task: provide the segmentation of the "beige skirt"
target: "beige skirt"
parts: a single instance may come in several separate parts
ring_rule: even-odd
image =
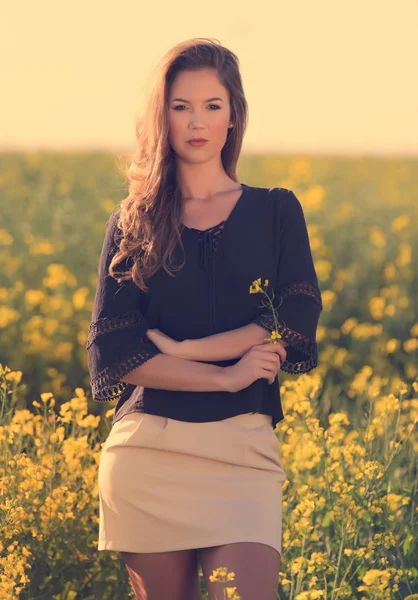
[[[129,413],[114,424],[102,450],[98,473],[100,517],[98,550],[124,551],[145,553],[193,549],[239,542],[258,542],[274,547],[281,555],[282,521],[282,484],[288,478],[279,457],[279,442],[272,428],[270,416],[259,413],[248,413],[213,422],[186,422],[146,413]]]

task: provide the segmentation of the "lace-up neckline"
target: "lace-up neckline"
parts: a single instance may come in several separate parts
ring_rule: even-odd
[[[202,269],[207,269],[209,263],[211,251],[216,252],[218,248],[218,241],[226,223],[226,219],[220,223],[208,229],[203,231],[196,229],[191,230],[197,234],[200,248],[200,257],[199,264]]]
[[[183,222],[182,225],[185,230],[196,232],[203,234],[205,233],[209,233],[216,230],[219,226],[224,225],[231,220],[236,212],[237,212],[238,208],[242,203],[247,191],[247,187],[246,184],[241,184],[241,194],[232,209],[227,218],[215,225],[211,227],[204,230],[186,226]]]
[[[227,223],[232,219],[243,199],[245,195],[247,186],[245,184],[241,184],[242,192],[231,211],[228,217],[219,223],[204,230],[187,226],[182,224],[184,229],[197,236],[199,244],[200,254],[199,264],[202,269],[207,269],[212,252],[216,252],[218,249],[218,242],[222,233]]]

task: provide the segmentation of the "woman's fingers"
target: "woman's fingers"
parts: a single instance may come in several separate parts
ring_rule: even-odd
[[[258,348],[264,351],[276,353],[280,356],[281,361],[285,361],[286,359],[287,353],[284,347],[281,342],[267,342],[267,343],[259,345]]]

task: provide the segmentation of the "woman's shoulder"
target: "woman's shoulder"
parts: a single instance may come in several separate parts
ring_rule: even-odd
[[[260,197],[266,197],[276,199],[285,199],[295,195],[290,189],[279,186],[271,187],[255,186],[244,184],[243,185],[250,191],[252,195]]]
[[[121,211],[120,207],[116,206],[113,210],[108,217],[106,224],[106,228],[115,230],[117,228]]]
[[[301,205],[298,199],[292,190],[284,187],[278,186],[273,187],[253,186],[246,185],[249,191],[251,196],[257,203],[261,202],[265,204],[266,208],[271,207],[275,213],[279,207],[281,212],[284,210],[300,210]]]

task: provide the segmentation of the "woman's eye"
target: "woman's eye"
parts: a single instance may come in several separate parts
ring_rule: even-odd
[[[220,109],[221,107],[219,105],[211,104],[207,106],[215,107],[215,109]],[[174,107],[174,110],[178,110],[179,108],[183,108],[186,106],[184,105],[178,105]]]

